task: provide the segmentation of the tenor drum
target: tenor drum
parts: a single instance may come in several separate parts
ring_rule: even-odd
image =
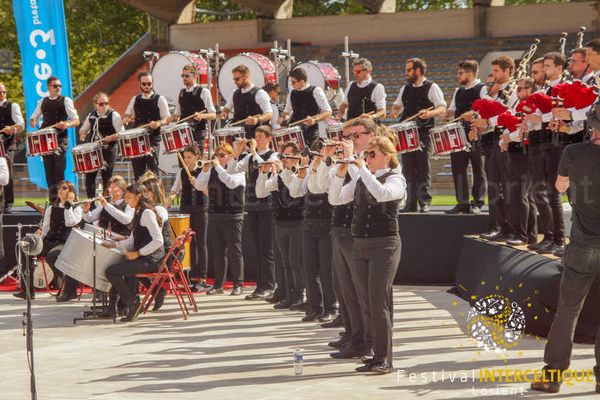
[[[218,146],[223,143],[227,143],[234,147],[235,140],[236,141],[244,138],[245,131],[243,127],[227,127],[215,130],[212,135],[213,145],[213,150]]]
[[[53,128],[43,128],[43,129],[33,132],[27,134],[27,156],[40,156],[53,154],[58,151],[58,147],[57,130]]]
[[[232,78],[232,70],[239,65],[244,65],[250,69],[250,76],[252,81],[256,87],[261,88],[268,82],[277,80],[276,75],[276,70],[274,65],[270,59],[258,53],[242,53],[228,59],[221,67],[218,78],[219,90],[224,99],[228,101],[232,98],[233,94],[237,88]]]
[[[180,90],[184,88],[183,82],[180,76],[182,70],[184,66],[190,64],[195,65],[199,72],[198,79],[199,84],[205,86],[208,84],[209,67],[207,62],[201,55],[184,51],[173,51],[162,56],[154,65],[152,69],[152,74],[154,82],[154,88],[155,92],[165,96],[169,104],[175,104],[179,94]]]
[[[169,216],[169,221],[171,228],[171,237],[174,241],[176,237],[182,233],[185,229],[190,228],[190,219],[189,215],[185,214],[178,214]],[[190,269],[191,265],[190,244],[186,243],[185,245],[184,258],[182,262],[183,269]]]
[[[191,125],[186,122],[179,124],[173,124],[166,126],[161,129],[161,134],[165,151],[165,152],[170,153],[179,152],[184,150],[184,148],[194,143]]]
[[[105,162],[103,158],[102,147],[101,143],[84,143],[73,148],[72,153],[75,171],[79,173],[90,173],[95,172],[105,167]]]
[[[308,80],[312,85],[317,86],[323,89],[328,100],[332,101],[336,95],[339,89],[341,80],[341,76],[336,68],[332,65],[333,64],[315,61],[306,62],[297,64],[294,68],[301,68],[305,70],[307,74]],[[288,78],[288,90],[290,93],[293,88]]]
[[[330,118],[324,121],[326,125],[325,129],[328,139],[335,141],[339,141],[343,140],[342,134],[343,132],[344,124],[332,118]]]
[[[390,125],[387,127],[396,132],[398,139],[398,143],[395,149],[401,154],[421,150],[421,144],[418,129],[417,123],[414,121],[408,121]]]
[[[69,276],[91,287],[94,286],[93,272],[94,260],[93,254],[94,240],[94,235],[91,233],[78,228],[73,228],[59,256],[55,265],[57,269]],[[112,286],[105,276],[105,270],[110,266],[121,261],[126,257],[116,249],[108,249],[101,245],[103,241],[101,237],[97,235],[96,240],[96,273],[95,288],[101,291],[108,292]]]
[[[432,128],[430,130],[433,146],[433,151],[436,156],[451,154],[451,153],[468,150],[469,146],[462,123],[458,122]]]
[[[306,147],[302,130],[300,126],[295,126],[291,127],[283,128],[273,131],[273,139],[274,147],[275,151],[281,152],[285,143],[288,142],[294,142],[298,144],[300,150],[302,150]]]
[[[120,155],[125,159],[132,159],[152,154],[152,149],[149,138],[149,131],[144,128],[135,128],[133,129],[127,130],[118,134],[118,142]]]

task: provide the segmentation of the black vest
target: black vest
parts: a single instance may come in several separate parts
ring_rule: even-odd
[[[205,104],[201,97],[201,95],[203,88],[200,86],[196,86],[193,90],[189,92],[184,88],[179,92],[179,102],[181,114],[181,118],[187,117],[206,108]],[[195,140],[196,139],[202,136],[202,131],[206,131],[206,120],[196,121],[191,119],[188,120],[194,131]]]
[[[100,214],[98,225],[102,228],[106,229],[110,229],[111,231],[124,236],[128,236],[131,231],[131,224],[124,224],[119,221],[103,208]],[[127,206],[127,202],[123,201],[119,204],[113,204],[114,207],[120,211],[124,212]]]
[[[289,123],[301,120],[309,116],[318,114],[320,110],[317,102],[314,97],[313,92],[315,90],[315,86],[310,85],[307,89],[298,91],[299,90],[292,90],[290,94],[290,100],[292,105],[293,113]]]
[[[163,221],[161,226],[162,228],[163,246],[165,253],[166,254],[171,246],[172,242],[171,237],[171,226],[169,221],[168,219],[165,221]],[[157,212],[157,221],[161,218]]]
[[[332,207],[332,217],[331,224],[333,227],[346,228],[350,228],[352,223],[353,213],[353,202],[345,204]],[[347,173],[343,184],[345,185],[351,181],[351,177]]]
[[[378,202],[369,192],[360,178],[357,183],[354,195],[354,205],[352,225],[352,233],[353,237],[365,238],[368,237],[384,237],[397,235],[399,230],[398,225],[398,214],[399,200],[395,200],[386,202]],[[376,179],[382,183],[395,172],[389,171]]]
[[[234,92],[233,97],[234,110],[233,123],[254,115],[261,114],[263,113],[255,98],[256,94],[260,89],[256,86],[246,93],[242,93],[241,89],[238,89]],[[246,138],[254,138],[256,126],[246,127]]]
[[[208,211],[208,198],[203,192],[195,189],[190,182],[187,174],[183,168],[180,171],[180,177],[182,185],[180,209],[182,212],[201,211]],[[196,179],[202,170],[198,168],[190,172]]]
[[[142,94],[136,96],[134,103],[135,127],[144,125],[153,121],[157,121],[161,119],[158,103],[160,95],[153,93],[150,98],[146,99],[143,98]],[[160,144],[160,128],[158,128],[150,131],[150,141],[153,146]]]
[[[301,221],[303,217],[304,197],[293,198],[290,194],[289,190],[280,177],[277,178],[278,186],[278,192],[272,192],[274,208],[274,216],[276,221],[284,222],[289,221]]]
[[[65,96],[60,96],[56,99],[52,100],[48,97],[45,97],[42,101],[41,108],[43,120],[41,127],[44,128],[55,124],[62,121],[66,121],[68,117],[66,110],[65,101]],[[58,131],[58,138],[62,139],[67,137],[67,131],[65,130]]]
[[[350,86],[347,97],[348,103],[347,118],[350,119],[357,117],[364,113],[374,112],[378,111],[376,105],[371,99],[372,94],[378,83],[373,81],[361,89],[355,81]]]
[[[150,232],[146,227],[141,224],[141,217],[145,209],[140,210],[136,212],[133,219],[132,224],[132,232],[134,240],[134,251],[138,252],[142,248],[152,242],[152,238]],[[158,221],[159,216],[156,216]]]
[[[259,165],[254,161],[254,157],[251,153],[245,157],[249,157],[248,167],[248,171],[246,175],[246,189],[245,191],[246,211],[260,211],[272,209],[272,196],[270,195],[264,198],[257,198],[255,190],[256,190],[256,184],[259,174]],[[260,156],[264,161],[268,160],[274,152],[272,149]]]
[[[212,167],[208,184],[209,212],[211,214],[242,214],[244,210],[244,186],[241,185],[233,189],[229,189],[219,178],[217,172]]]
[[[428,95],[433,82],[426,79],[421,87],[415,87],[411,84],[405,84],[402,96],[402,102],[404,106],[400,121],[402,121],[416,114],[421,110],[426,109],[433,106],[433,104],[429,98]],[[432,128],[434,125],[434,117],[427,120],[423,120],[419,118],[415,118],[415,119],[420,130],[424,130]]]
[[[65,209],[61,207],[55,206],[51,206],[50,219],[50,229],[46,235],[45,239],[53,243],[59,243],[64,244],[66,241],[72,229],[71,227],[67,227],[65,223],[65,219],[64,215]]]
[[[461,87],[456,91],[454,99],[455,105],[455,116],[457,117],[461,115],[466,112],[471,110],[473,102],[480,98],[480,94],[481,90],[484,85],[483,83],[480,83],[469,89]],[[470,127],[470,123],[463,121],[461,121],[466,133],[468,134]]]
[[[87,136],[86,141],[91,141],[92,136],[95,131],[96,124],[98,124],[98,131],[102,137],[107,137],[117,132],[113,124],[113,120],[112,119],[114,110],[110,109],[105,115],[101,116],[98,115],[97,111],[94,111],[89,114],[88,118],[91,128]],[[107,147],[111,149],[115,147],[117,141],[114,141],[107,144]]]
[[[316,219],[320,220],[325,219],[327,220],[331,218],[332,212],[332,208],[328,201],[328,193],[314,194],[308,191],[304,199],[304,219]]]
[[[6,101],[4,105],[0,107],[0,130],[7,126],[11,126],[16,123],[12,117],[12,104],[10,101]],[[12,147],[14,143],[14,134],[12,135],[4,135],[4,143],[5,149]]]

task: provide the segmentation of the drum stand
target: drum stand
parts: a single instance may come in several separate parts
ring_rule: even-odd
[[[1,283],[8,278],[12,279],[15,282],[22,285],[21,278],[23,273],[21,261],[19,257],[20,253],[18,253],[17,257],[18,263],[0,278],[0,283]],[[17,231],[15,235],[17,239],[17,243],[21,243],[22,235],[22,228],[39,228],[39,225],[28,225],[19,224],[15,225],[3,225],[2,228],[17,228]],[[15,250],[19,251],[18,249]]]
[[[107,293],[103,292],[100,292],[100,297],[101,301],[99,306],[96,305],[97,298],[99,293],[96,288],[96,248],[97,244],[96,242],[97,232],[93,232],[93,239],[92,251],[93,259],[93,268],[92,305],[91,310],[85,311],[83,313],[83,317],[75,318],[73,320],[73,324],[75,324],[79,321],[100,320],[107,320],[112,319],[114,325],[115,324],[117,315],[115,311],[112,318],[108,317],[102,317],[97,314],[98,311],[103,312],[108,309]]]

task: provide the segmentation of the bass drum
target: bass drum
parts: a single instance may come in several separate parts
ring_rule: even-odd
[[[315,61],[311,61],[297,64],[294,68],[301,68],[305,70],[307,74],[308,80],[311,85],[317,86],[323,89],[328,100],[332,102],[338,93],[340,86],[341,76],[336,68],[332,64]],[[290,93],[293,88],[288,78],[288,91]]]
[[[244,65],[250,69],[250,78],[256,87],[261,88],[268,82],[276,81],[276,70],[274,65],[270,59],[258,53],[242,53],[228,59],[222,66],[219,72],[218,80],[219,90],[223,98],[228,101],[232,98],[233,94],[237,88],[232,78],[232,70],[239,65]]]
[[[175,174],[179,172],[180,167],[177,152],[172,152],[168,153],[165,148],[164,141],[161,141],[160,145],[160,149],[158,159],[158,167],[161,172],[168,174]]]
[[[152,69],[152,74],[154,82],[154,88],[155,92],[165,97],[170,105],[175,105],[180,90],[184,88],[183,81],[180,76],[182,70],[185,65],[191,64],[195,65],[199,73],[198,79],[198,83],[205,87],[208,85],[209,66],[206,60],[198,54],[182,51],[174,51],[166,54],[160,58],[154,65]]]

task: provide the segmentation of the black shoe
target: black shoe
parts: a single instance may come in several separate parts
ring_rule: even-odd
[[[340,315],[342,314],[338,314],[336,318],[333,321],[322,324],[321,323],[321,327],[326,328],[334,328],[341,327],[344,325],[342,316]]]
[[[129,304],[128,309],[128,314],[119,321],[123,322],[131,322],[137,319],[139,313],[141,309],[141,304],[139,298],[137,298],[133,303]]]
[[[423,213],[429,213],[430,211],[430,205],[426,203],[422,205],[421,208],[420,212]]]
[[[111,310],[110,306],[109,308],[101,312],[96,313],[96,316],[100,318],[115,318],[116,316],[116,311],[114,307],[113,306]]]
[[[467,206],[460,204],[458,204],[451,209],[444,211],[444,213],[449,215],[464,214],[468,214],[469,212],[469,206]]]
[[[259,289],[261,290],[257,290],[253,293],[245,298],[247,300],[263,300],[271,298],[273,293],[271,290],[265,290]]]
[[[411,206],[407,205],[398,212],[402,213],[417,212],[418,210],[416,204],[415,206]]]
[[[26,299],[26,291],[19,291],[21,292],[13,293],[13,295],[14,297],[22,299]],[[33,292],[31,292],[31,298],[32,300],[35,299],[35,293]]]
[[[273,306],[274,309],[289,309],[293,301],[284,299]]]
[[[197,283],[191,288],[192,292],[206,292],[214,287],[206,282],[206,281],[203,280]]]
[[[364,356],[369,353],[369,350],[357,350],[353,349],[348,345],[341,347],[340,351],[330,353],[330,357],[337,359],[345,359],[360,358]]]
[[[510,239],[506,240],[506,244],[510,246],[522,246],[527,244],[527,242],[521,239],[518,236],[514,235],[510,235],[512,236]]]
[[[372,359],[362,359],[362,361],[364,364],[365,365],[356,368],[355,370],[358,372],[370,372],[372,371],[372,367],[374,363],[374,360]]]
[[[252,293],[246,296],[245,295],[245,300],[256,300],[258,295],[261,291],[261,289],[256,288]]]
[[[157,311],[161,308],[164,303],[165,298],[166,294],[166,290],[164,288],[160,288],[154,300],[154,302],[153,311]]]
[[[533,381],[530,386],[532,390],[541,391],[549,393],[557,393],[560,391],[561,381],[553,379],[559,371],[557,370],[554,371],[554,374],[550,374],[545,366],[542,371],[541,378],[543,379]]]
[[[205,293],[208,295],[224,294],[224,289],[220,287],[214,287],[210,289]]]
[[[333,321],[336,317],[336,314],[332,312],[325,312],[318,318],[319,322],[329,322]]]
[[[71,300],[76,299],[78,296],[76,292],[71,292],[73,293],[62,293],[56,297],[56,301],[59,302],[67,302]]]
[[[377,362],[373,362],[371,366],[371,371],[374,372],[381,374],[385,374],[393,372],[393,368],[391,364],[384,360],[383,361]]]
[[[341,337],[339,340],[330,342],[328,344],[329,347],[340,349],[347,343],[349,342],[349,337],[347,336],[343,336],[345,337]]]
[[[564,255],[565,247],[563,246],[561,246],[561,248],[556,250],[552,253],[554,256],[562,258]]]
[[[552,241],[548,239],[545,239],[538,243],[533,243],[527,246],[528,249],[533,251],[537,251],[537,249],[547,246],[552,243]]]
[[[320,317],[321,313],[321,312],[308,311],[306,315],[302,319],[303,322],[310,322],[315,321]]]
[[[562,250],[564,249],[564,245],[560,245],[553,242],[548,245],[547,246],[538,248],[539,249],[535,251],[539,254],[552,254],[557,251]]]
[[[490,238],[497,236],[500,232],[497,230],[492,230],[488,232],[480,234],[479,236],[481,239],[490,240]]]
[[[499,232],[498,234],[489,238],[488,240],[495,242],[506,242],[507,240],[511,240],[512,238],[510,235]]]
[[[277,304],[285,300],[285,297],[277,296],[273,295],[273,296],[269,298],[265,298],[265,302],[266,301],[272,304]],[[291,301],[290,302],[291,304]]]
[[[304,302],[301,300],[296,300],[294,301],[293,301],[289,308],[291,309],[289,310],[300,311],[304,311],[306,310],[308,305]]]
[[[243,287],[240,285],[235,285],[232,290],[230,294],[230,295],[234,296],[241,295],[243,292]]]

